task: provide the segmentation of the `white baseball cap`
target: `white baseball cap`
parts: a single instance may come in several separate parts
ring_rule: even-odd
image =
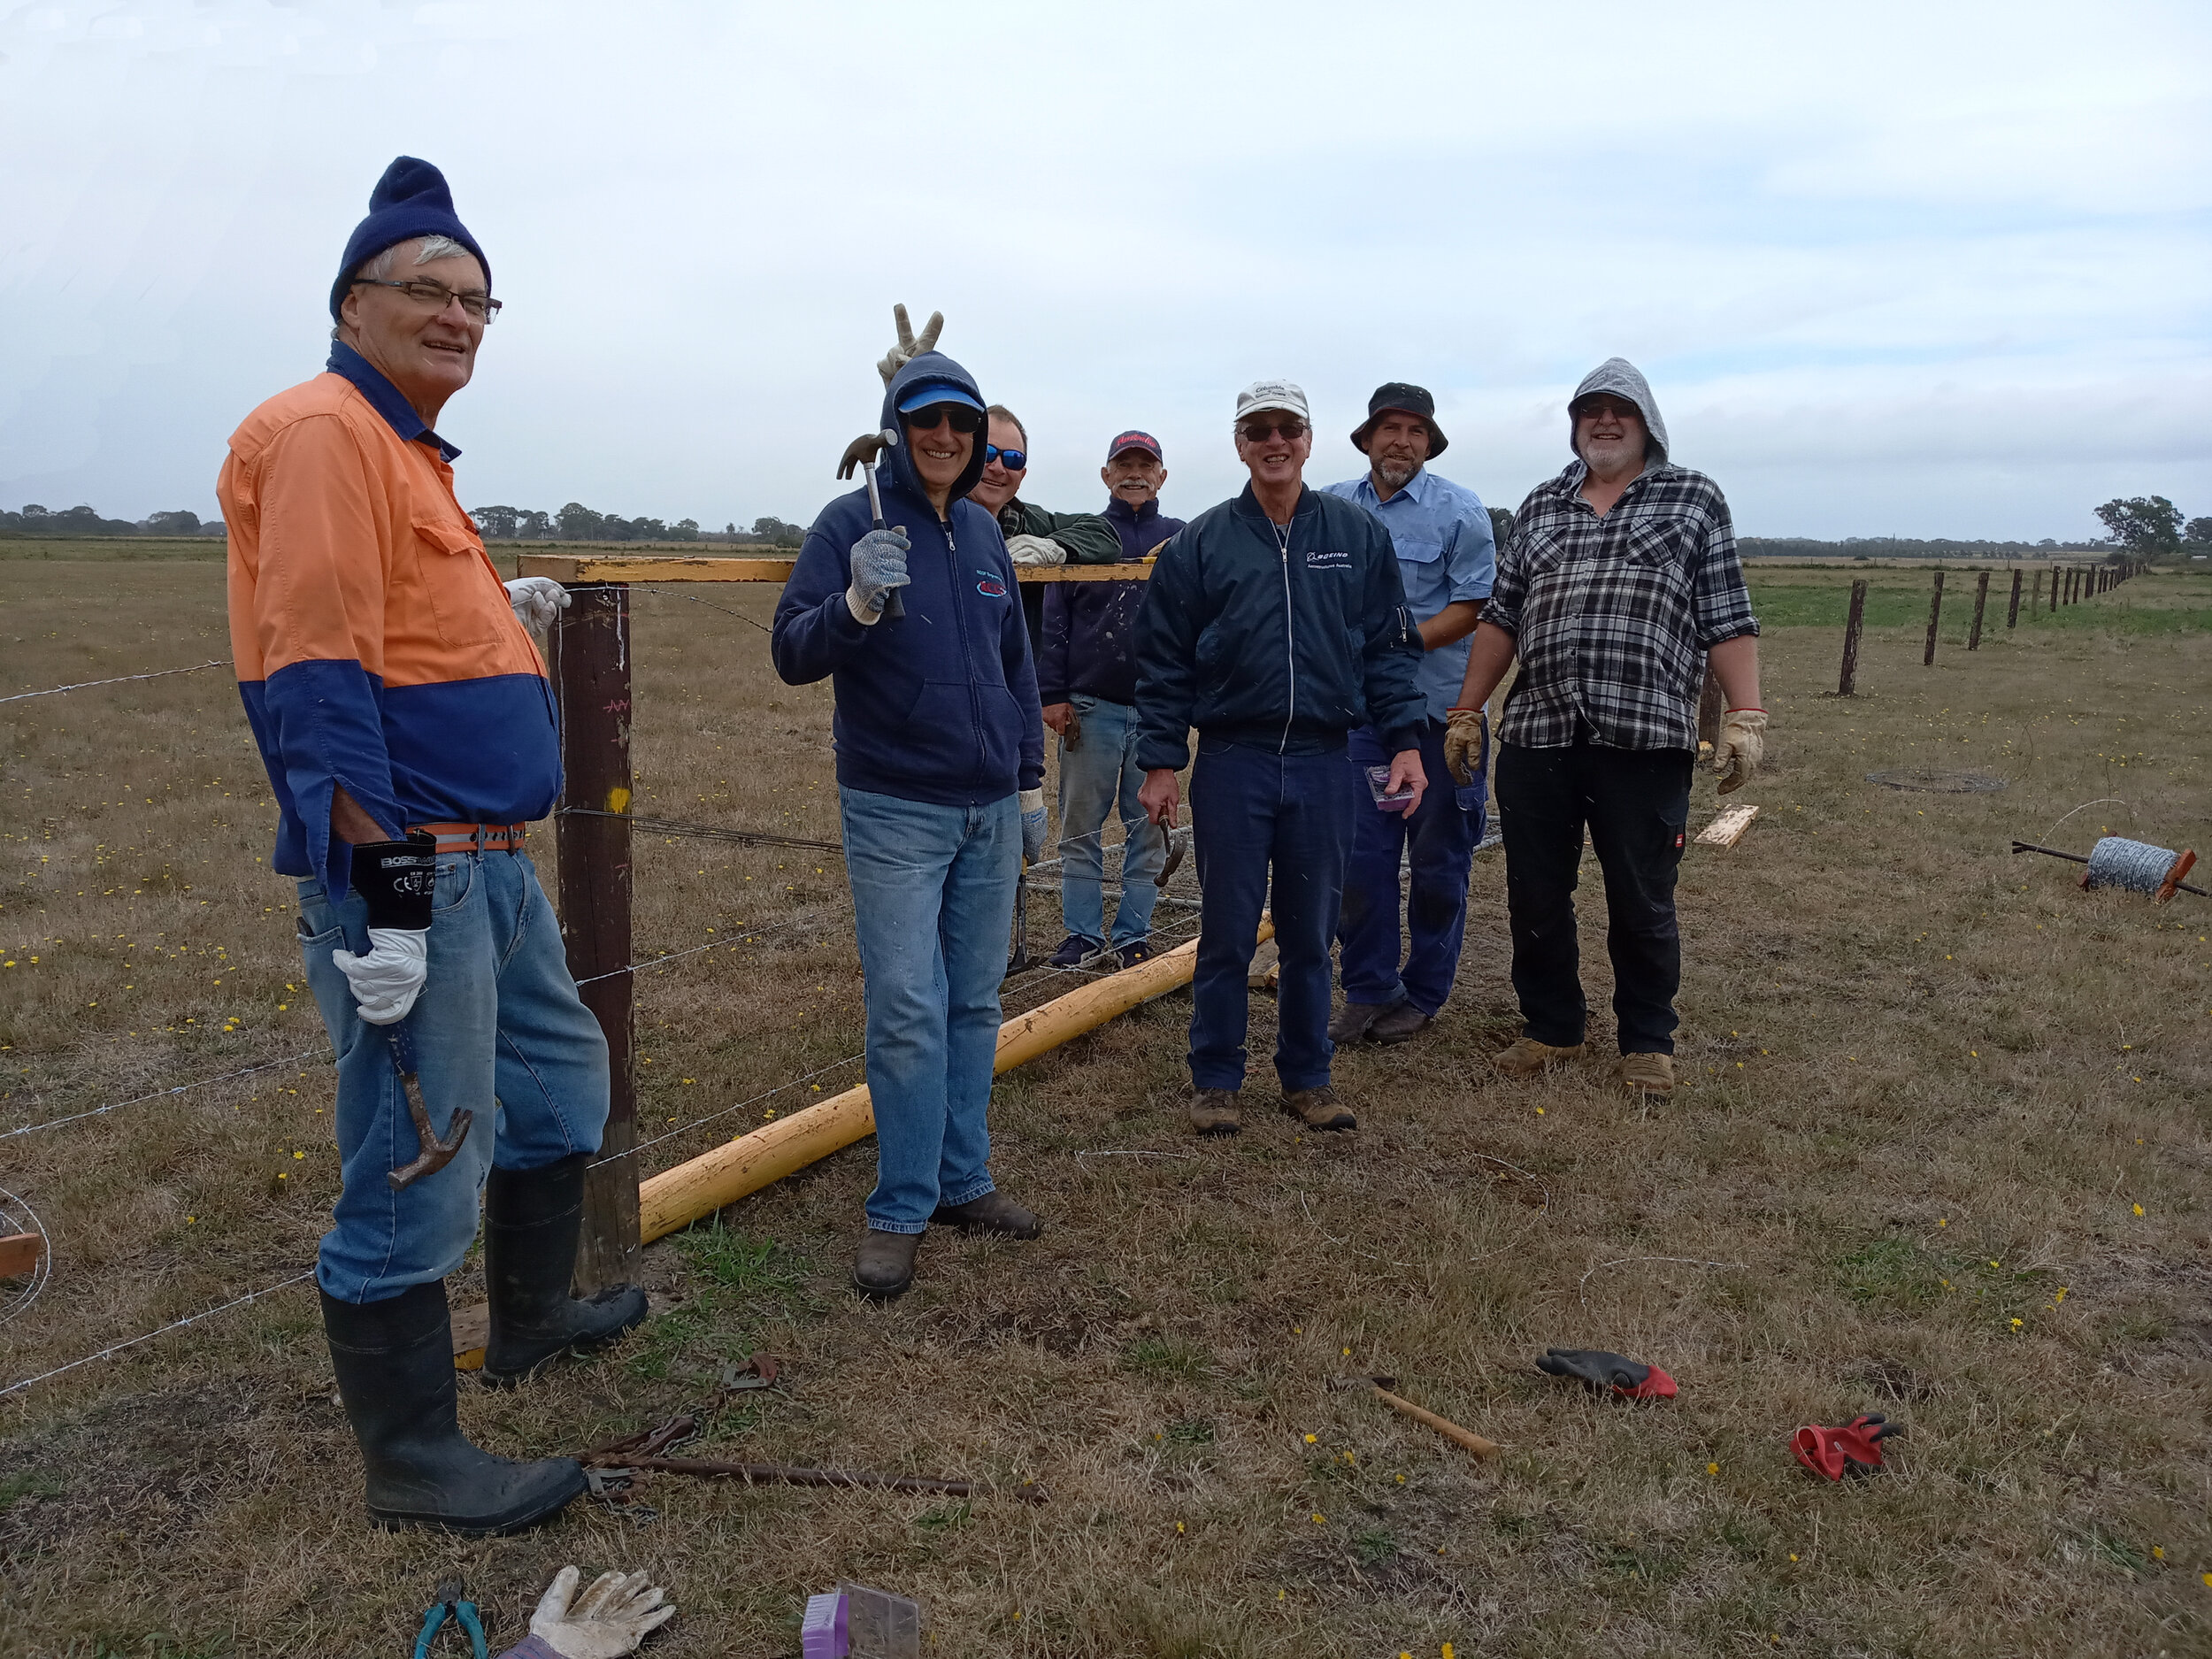
[[[1261,380],[1251,383],[1238,395],[1234,420],[1240,423],[1248,415],[1263,411],[1279,411],[1289,412],[1310,421],[1310,418],[1305,393],[1301,386],[1286,380]]]

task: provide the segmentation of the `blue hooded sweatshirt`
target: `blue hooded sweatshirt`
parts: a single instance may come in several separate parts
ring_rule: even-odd
[[[883,400],[880,424],[902,434],[877,471],[885,520],[908,535],[910,585],[900,589],[906,614],[864,626],[854,618],[844,597],[850,582],[850,549],[872,526],[865,488],[827,503],[808,533],[774,615],[770,650],[785,683],[806,684],[834,677],[836,776],[842,787],[940,805],[980,805],[1042,784],[1043,739],[1034,671],[1013,570],[1001,531],[988,511],[965,499],[987,464],[980,435],[951,494],[949,520],[940,520],[919,481],[895,408],[915,390],[932,382],[953,386],[983,403],[977,383],[956,362],[933,351],[915,357],[895,376]]]

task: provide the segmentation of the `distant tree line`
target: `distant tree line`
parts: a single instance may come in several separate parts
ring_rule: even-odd
[[[2134,498],[2116,498],[2093,510],[2109,532],[2111,543],[2128,557],[2145,558],[2212,556],[2212,516],[2185,519],[2179,509],[2165,497],[2155,495]]]
[[[1745,556],[1809,557],[1918,558],[1955,560],[2045,558],[2069,553],[2108,554],[2112,549],[2100,541],[2060,541],[2047,537],[2039,541],[1878,537],[1848,537],[1839,540],[1805,538],[1739,537],[1738,547]]]
[[[26,503],[19,511],[0,511],[0,534],[49,537],[103,536],[222,536],[226,531],[220,519],[202,520],[190,511],[157,511],[140,522],[106,518],[90,506],[82,504],[57,512],[37,503]]]
[[[572,501],[555,513],[497,505],[471,510],[471,516],[487,541],[707,541],[796,547],[803,540],[804,528],[772,517],[757,518],[750,531],[740,530],[733,521],[721,533],[702,528],[697,520],[687,518],[672,524],[652,517],[626,518],[618,514],[601,513]]]

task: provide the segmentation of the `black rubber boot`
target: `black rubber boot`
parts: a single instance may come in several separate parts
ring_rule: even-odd
[[[581,1215],[587,1154],[580,1154],[531,1171],[492,1169],[485,1190],[485,1265],[489,1306],[489,1334],[481,1377],[493,1386],[512,1386],[561,1356],[590,1352],[611,1343],[646,1317],[648,1301],[641,1289],[629,1285],[610,1287],[586,1302],[570,1295]]]
[[[364,1455],[367,1509],[373,1524],[387,1528],[422,1525],[471,1536],[503,1534],[524,1530],[552,1517],[587,1488],[581,1466],[566,1456],[518,1463],[481,1451],[457,1426],[457,1386],[448,1305],[442,1280],[411,1288],[395,1298],[363,1305],[321,1297],[324,1321],[340,1395]]]

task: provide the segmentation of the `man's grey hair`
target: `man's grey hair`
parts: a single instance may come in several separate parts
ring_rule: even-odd
[[[388,280],[401,249],[412,245],[417,250],[412,263],[419,265],[455,255],[472,255],[472,250],[454,239],[439,234],[432,234],[411,242],[403,242],[385,250],[363,264],[353,273],[355,280]],[[341,339],[341,327],[334,324],[330,338],[334,341]]]

